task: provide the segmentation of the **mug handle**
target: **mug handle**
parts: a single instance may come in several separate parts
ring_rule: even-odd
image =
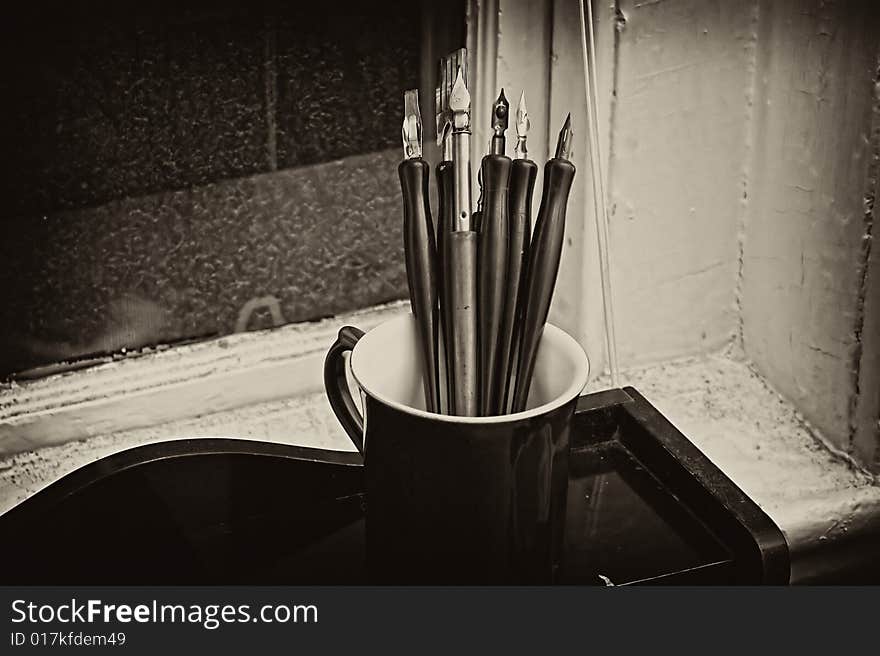
[[[365,333],[361,330],[352,326],[345,326],[340,329],[336,340],[327,353],[324,364],[324,382],[325,390],[331,406],[337,418],[353,443],[361,454],[363,454],[363,420],[359,410],[352,397],[347,382],[344,354],[352,350],[358,341]]]

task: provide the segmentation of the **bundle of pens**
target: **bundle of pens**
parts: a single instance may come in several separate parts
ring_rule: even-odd
[[[493,106],[491,152],[483,157],[478,176],[480,194],[476,211],[472,212],[470,145],[470,97],[467,86],[466,50],[460,49],[441,60],[440,85],[435,94],[437,139],[444,157],[436,169],[439,198],[436,237],[428,197],[429,165],[422,157],[422,129],[417,90],[406,91],[403,127],[404,161],[398,166],[404,201],[404,231],[406,267],[413,315],[416,320],[423,361],[426,410],[460,416],[494,416],[525,410],[540,339],[546,322],[559,267],[567,202],[576,167],[570,162],[572,135],[569,115],[560,133],[554,157],[545,164],[542,198],[533,233],[531,227],[531,206],[538,165],[527,157],[526,136],[530,125],[522,94],[516,114],[517,142],[513,161],[505,155],[505,131],[508,126],[509,105],[502,91]]]

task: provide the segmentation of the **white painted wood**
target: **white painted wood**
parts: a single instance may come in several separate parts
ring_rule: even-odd
[[[865,198],[874,187],[868,179],[880,28],[880,7],[875,3],[806,3],[795,0],[761,0],[758,46],[758,87],[755,95],[753,156],[748,181],[748,207],[745,229],[742,298],[745,352],[763,374],[841,450],[851,450],[859,352],[858,337],[860,280],[864,265]]]
[[[752,27],[751,7],[738,4],[695,0],[684,2],[618,2],[619,15],[611,3],[595,3],[595,18],[600,130],[611,224],[611,269],[620,356],[624,366],[717,349],[731,340],[738,327],[735,293],[738,268],[737,223],[741,210],[742,170],[745,161],[746,95],[750,81],[748,35]],[[569,205],[566,242],[551,319],[577,336],[596,362],[603,362],[604,332],[595,217],[592,199],[577,2],[556,1],[553,12],[550,112],[553,116],[571,111],[578,135],[575,156],[578,175]]]
[[[752,25],[750,4],[702,0],[647,2],[620,0],[615,92],[608,185],[618,350],[622,362],[631,364],[714,350],[730,341],[738,325],[734,294],[738,268],[737,221],[742,196],[741,179],[745,156],[746,96],[749,83],[747,44]]]
[[[0,392],[0,454],[9,454],[120,431],[149,426],[274,400],[291,398],[321,391],[323,358],[341,325],[351,324],[366,329],[408,310],[408,302],[394,304],[313,323],[291,325],[276,330],[239,334],[192,345],[183,346],[148,356],[127,359],[71,373],[4,387]]]

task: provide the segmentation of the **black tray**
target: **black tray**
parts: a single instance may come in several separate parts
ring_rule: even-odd
[[[365,499],[360,455],[311,449],[273,443],[225,439],[192,439],[155,443],[114,454],[74,471],[0,517],[0,555],[17,567],[4,573],[5,584],[186,584],[209,583],[291,584],[367,584],[363,544]],[[580,397],[572,442],[563,584],[688,583],[788,583],[789,555],[782,533],[762,511],[634,389],[626,388]]]

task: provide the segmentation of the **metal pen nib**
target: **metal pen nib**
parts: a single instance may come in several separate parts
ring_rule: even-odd
[[[437,145],[441,150],[441,161],[451,161],[452,157],[451,148],[451,141],[449,137],[451,125],[447,113],[442,107],[442,92],[439,86],[435,91],[436,134]]]
[[[453,129],[453,112],[450,106],[450,98],[456,73],[460,68],[465,84],[467,79],[467,49],[461,48],[440,59],[439,66],[439,84],[438,89],[435,93],[435,98],[437,117],[437,145],[442,149],[442,161],[449,161],[453,160],[451,133]]]
[[[573,131],[571,127],[571,118],[569,113],[559,134],[555,154],[555,158],[570,160],[572,153]]]
[[[422,154],[422,126],[419,108],[418,95],[418,90],[414,89],[410,90],[406,90],[404,96],[404,118],[402,128],[402,137],[405,159],[421,158]]]
[[[435,90],[435,134],[438,148],[442,146],[445,120],[441,106],[442,105],[441,96],[441,90],[439,86]]]
[[[517,107],[516,118],[516,122],[517,142],[515,148],[515,159],[528,159],[528,154],[526,142],[528,133],[530,129],[530,122],[525,100],[524,91],[522,91]]]
[[[452,141],[454,169],[455,209],[455,230],[471,230],[471,187],[470,178],[471,174],[470,157],[470,119],[471,97],[464,80],[462,69],[459,65],[455,80],[450,93],[448,106],[452,114]]]
[[[509,114],[509,103],[505,97],[503,87],[499,96],[493,105],[492,120],[492,126],[494,134],[492,138],[491,147],[492,154],[505,155],[505,132],[508,126]]]
[[[449,98],[449,107],[453,115],[453,132],[460,132],[468,130],[470,126],[470,114],[471,96],[464,81],[461,67],[458,67],[457,74]]]

